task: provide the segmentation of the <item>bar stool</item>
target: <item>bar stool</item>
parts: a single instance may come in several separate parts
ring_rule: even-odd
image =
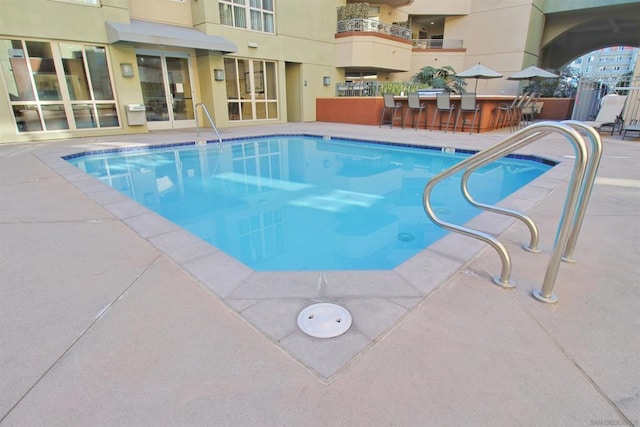
[[[476,102],[476,93],[465,93],[461,95],[461,104],[457,114],[454,126],[454,133],[455,133],[461,114],[462,116],[462,122],[461,127],[464,132],[465,118],[464,120],[465,114],[473,113],[473,119],[471,123],[470,130],[470,134],[472,134],[473,128],[476,124],[476,119],[480,110],[480,106]],[[478,134],[480,131],[480,123],[478,123],[477,128]]]
[[[507,103],[503,103],[500,105],[494,108],[494,119],[492,127],[493,130],[500,128],[505,127],[505,124],[510,124],[512,119],[512,115],[514,111],[516,106],[520,100],[520,96],[516,96],[511,104]]]
[[[393,93],[383,93],[384,107],[382,113],[380,124],[380,128],[384,124],[389,123],[392,129],[395,121],[397,112],[402,108],[402,103],[398,102],[395,102]],[[387,112],[389,113],[389,120],[387,121],[384,120]],[[402,116],[397,117],[401,120],[401,125],[403,125],[402,120]]]
[[[417,126],[419,126],[421,116],[423,111],[426,107],[425,103],[421,103],[419,97],[419,93],[409,93],[407,98],[408,102],[408,107],[405,113],[404,122],[406,125],[407,121],[407,117],[410,111],[411,112],[412,118],[412,125],[417,131]],[[427,113],[425,110],[425,129],[427,125]],[[416,122],[415,117],[416,110],[418,113],[418,119]]]
[[[440,112],[439,121],[439,131],[442,128],[443,114],[447,112],[447,120],[446,124],[445,133],[449,129],[449,125],[451,117],[455,109],[455,106],[451,104],[450,97],[450,93],[446,92],[441,93],[436,93],[436,108],[431,125],[431,130],[432,132],[435,122],[436,117]]]

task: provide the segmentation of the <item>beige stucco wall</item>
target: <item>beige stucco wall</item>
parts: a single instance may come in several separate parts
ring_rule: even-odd
[[[301,93],[299,109],[301,121],[315,121],[315,98],[320,97],[334,96],[333,84],[329,86],[322,86],[322,76],[330,76],[333,83],[343,78],[343,72],[334,67],[334,44],[335,26],[326,24],[336,22],[336,7],[345,4],[344,0],[308,0],[302,1],[286,0],[281,2],[276,2],[276,35],[221,26],[217,2],[195,2],[192,6],[192,19],[195,27],[210,34],[219,35],[233,41],[239,47],[237,52],[225,56],[261,60],[276,61],[278,65],[278,84],[280,105],[279,120],[270,123],[287,122],[287,86],[293,84],[294,79],[287,79],[285,62],[301,64],[299,71],[299,88],[294,88]],[[213,84],[213,95],[216,99],[215,108],[221,126],[248,126],[253,122],[226,121],[226,105],[221,106],[219,100],[225,96],[224,86],[219,86],[220,92],[216,90],[217,85]],[[221,68],[223,59],[220,55],[217,68]],[[301,19],[301,17],[313,17],[313,19]],[[224,107],[224,111],[218,109]]]
[[[411,62],[412,48],[411,44],[399,42],[388,38],[373,36],[363,36],[359,35],[357,36],[340,38],[336,39],[335,50],[335,66],[340,67],[355,67],[365,64],[381,68],[387,68],[392,65],[398,70],[408,71]]]
[[[156,22],[191,27],[192,23],[191,1],[180,2],[171,0],[128,0],[129,4],[129,11],[131,19],[141,19]]]
[[[46,0],[0,0],[0,36],[9,35],[16,37],[67,40],[81,40],[86,42],[101,43],[107,43],[105,21],[121,21],[126,22],[128,18],[128,7],[127,0],[103,0],[102,7],[86,6],[80,7],[76,4]]]
[[[418,15],[463,15],[471,13],[471,11],[473,0],[449,0],[445,1],[439,0],[418,0],[403,8],[402,9],[411,14]]]
[[[480,2],[473,2],[470,16],[447,17],[445,39],[462,39],[467,50],[462,67],[461,71],[480,63],[506,76],[522,69],[523,65],[530,66],[539,53],[540,36],[544,22],[542,13],[533,0],[511,0],[507,2],[496,0],[488,0]],[[477,88],[478,94],[516,94],[519,83],[503,79],[479,80]],[[470,79],[468,88],[475,87],[475,80]]]

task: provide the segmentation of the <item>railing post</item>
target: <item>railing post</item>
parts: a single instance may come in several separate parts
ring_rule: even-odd
[[[204,113],[212,127],[218,139],[219,143],[219,149],[221,153],[223,150],[223,142],[216,126],[204,103],[197,103],[194,110],[195,114],[196,127],[197,131],[197,138],[201,137],[200,136],[200,129],[197,112],[199,106],[201,107]]]
[[[578,237],[580,232],[597,173],[602,154],[603,148],[602,140],[599,133],[594,129],[578,121],[567,120],[563,122],[585,133],[588,137],[591,143],[591,152],[589,156],[587,170],[580,191],[580,197],[565,251],[563,255],[562,260],[566,262],[575,262],[573,256]]]

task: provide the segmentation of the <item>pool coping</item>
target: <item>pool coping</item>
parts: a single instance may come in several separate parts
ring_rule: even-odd
[[[63,157],[79,153],[74,145],[36,152],[36,156],[79,190],[130,228],[188,273],[202,286],[218,298],[230,309],[324,382],[328,382],[391,331],[420,304],[489,247],[485,243],[450,233],[392,270],[261,272],[253,270],[216,248],[65,161]],[[301,331],[296,322],[297,314],[306,306],[320,302],[327,302],[342,305],[353,315],[353,324],[345,334],[330,339],[312,338]],[[525,151],[517,151],[524,156],[533,156],[558,164],[498,204],[526,212],[539,203],[569,178],[572,169],[566,159],[543,156]],[[514,218],[483,212],[464,225],[498,236],[517,223]],[[113,142],[89,142],[81,147],[107,150],[118,149],[133,150],[142,147],[161,147],[192,144],[184,141],[166,144]],[[260,135],[250,135],[226,140],[246,140]],[[349,289],[342,289],[340,283],[349,283]],[[285,134],[277,133],[261,135],[270,137]],[[404,145],[385,140],[385,144]],[[415,147],[425,147],[419,143],[410,143]],[[338,139],[352,137],[334,136]],[[434,149],[449,147],[443,145]]]

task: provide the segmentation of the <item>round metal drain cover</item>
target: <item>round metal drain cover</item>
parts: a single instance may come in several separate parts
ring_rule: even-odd
[[[405,232],[400,232],[402,233],[398,233],[397,237],[399,241],[408,242],[412,241],[416,238],[415,237],[413,234]]]
[[[330,338],[338,336],[346,332],[350,327],[352,323],[352,318],[350,313],[344,308],[335,304],[325,303],[318,303],[305,308],[299,313],[297,321],[301,330],[308,335],[318,338]]]

